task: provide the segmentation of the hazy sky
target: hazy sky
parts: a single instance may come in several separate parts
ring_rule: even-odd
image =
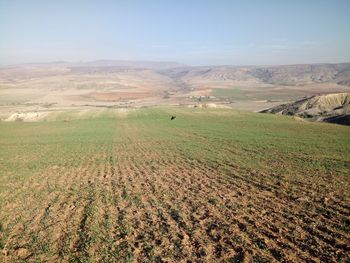
[[[138,0],[117,0],[113,1],[45,0],[0,0],[0,65],[28,62],[42,62],[62,60],[71,61],[84,61],[101,59],[148,60],[162,60],[182,62],[191,65],[230,64],[238,65],[251,64],[281,64],[331,62],[350,62],[350,0],[258,0],[254,1],[216,0]]]

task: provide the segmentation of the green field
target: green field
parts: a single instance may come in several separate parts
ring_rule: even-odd
[[[303,96],[302,94],[298,95],[297,91],[290,89],[284,87],[283,91],[279,90],[274,90],[269,87],[257,87],[252,89],[248,89],[245,87],[236,87],[234,88],[214,88],[212,91],[212,95],[219,99],[228,100],[251,101],[259,100],[280,101],[287,101],[296,100]]]
[[[87,119],[70,119],[30,123],[16,122],[10,123],[0,122],[0,253],[0,262],[34,261],[67,262],[154,262],[205,261],[212,262],[223,261],[238,262],[248,260],[257,262],[286,261],[313,261],[336,262],[349,260],[350,208],[350,128],[331,124],[302,122],[288,117],[219,109],[151,108],[128,111],[124,114],[113,114],[113,110]],[[178,117],[170,122],[171,114]]]
[[[251,99],[247,94],[247,92],[241,89],[237,88],[227,89],[223,89],[217,88],[212,90],[212,95],[218,98],[230,99],[245,100]]]

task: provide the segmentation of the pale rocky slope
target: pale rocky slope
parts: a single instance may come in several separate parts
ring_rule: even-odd
[[[347,125],[350,125],[350,93],[337,93],[333,94],[318,95],[302,99],[293,103],[285,104],[281,105],[262,111],[264,113],[270,113],[286,115],[291,115],[318,121],[323,121]]]

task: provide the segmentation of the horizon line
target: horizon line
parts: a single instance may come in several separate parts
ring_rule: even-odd
[[[94,60],[79,60],[75,61],[65,60],[40,61],[38,61],[8,64],[0,64],[0,68],[13,67],[29,65],[33,65],[34,66],[39,65],[62,64],[77,64],[81,63],[82,64],[104,62],[109,62],[114,63],[112,62],[139,63],[170,63],[177,64],[181,67],[222,67],[226,66],[241,67],[270,67],[287,66],[310,65],[325,65],[346,64],[350,64],[350,61],[336,62],[321,62],[299,63],[293,63],[287,64],[289,63],[273,64],[214,64],[192,65],[176,61],[166,60],[146,60],[110,59],[98,59]],[[109,66],[98,66],[101,67],[113,67],[113,65]],[[125,66],[121,65],[121,67],[127,67]]]

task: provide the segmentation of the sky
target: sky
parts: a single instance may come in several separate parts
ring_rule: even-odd
[[[123,60],[174,61],[191,65],[261,65],[350,62],[350,0],[193,0],[116,0],[112,1],[100,0],[93,1],[85,0],[0,0],[0,65],[36,62],[65,61],[88,61],[104,59]]]

